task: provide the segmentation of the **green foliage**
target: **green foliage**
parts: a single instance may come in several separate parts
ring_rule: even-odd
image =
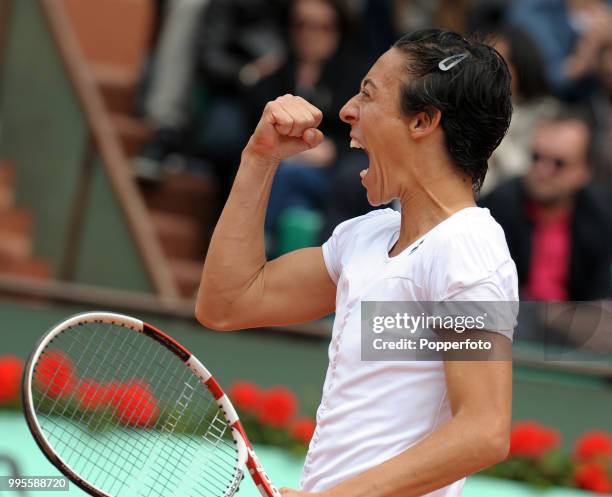
[[[274,446],[286,449],[296,456],[303,457],[307,451],[307,446],[294,438],[287,429],[263,425],[253,414],[240,412],[240,418],[244,428],[252,444],[258,444]]]
[[[574,487],[573,483],[574,463],[569,455],[559,450],[554,450],[546,454],[540,458],[512,457],[507,459],[500,463],[481,472],[484,475],[508,479],[525,482],[537,488],[544,489],[556,486]]]

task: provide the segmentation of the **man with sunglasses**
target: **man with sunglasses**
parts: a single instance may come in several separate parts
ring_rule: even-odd
[[[540,123],[533,135],[531,165],[524,177],[504,183],[479,203],[487,207],[504,229],[512,257],[516,263],[522,300],[594,300],[611,296],[610,274],[612,245],[611,239],[612,225],[608,201],[591,183],[591,130],[588,123],[577,111],[563,109],[555,116]]]

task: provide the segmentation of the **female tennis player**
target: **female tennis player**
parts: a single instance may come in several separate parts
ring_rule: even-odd
[[[484,180],[489,156],[503,138],[511,118],[510,77],[505,61],[488,45],[466,40],[455,33],[431,29],[404,36],[374,64],[362,82],[360,90],[341,110],[341,117],[350,127],[351,146],[363,149],[369,158],[369,168],[360,173],[369,201],[374,207],[399,198],[402,213],[384,208],[340,224],[322,247],[298,250],[267,262],[264,249],[264,215],[273,178],[280,161],[318,146],[324,137],[317,128],[324,116],[304,99],[287,94],[267,104],[256,128],[244,150],[233,188],[214,232],[204,267],[195,313],[204,326],[223,331],[304,322],[335,312],[328,368],[314,434],[305,463],[299,490],[283,489],[285,497],[315,493],[329,497],[365,497],[460,496],[465,476],[502,460],[507,455],[511,415],[511,363],[507,361],[362,361],[360,353],[360,302],[365,300],[394,301],[518,301],[517,276],[502,230],[485,209],[475,207],[474,194]],[[510,344],[512,329],[490,334]]]

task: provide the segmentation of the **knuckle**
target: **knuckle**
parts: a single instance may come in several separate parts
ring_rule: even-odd
[[[294,119],[290,116],[282,116],[276,121],[283,126],[287,126],[289,127],[293,126],[294,122]]]

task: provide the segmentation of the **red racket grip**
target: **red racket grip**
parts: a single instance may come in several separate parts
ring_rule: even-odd
[[[269,477],[261,465],[239,420],[231,426],[237,429],[242,436],[247,448],[248,456],[246,463],[246,466],[255,484],[263,497],[281,497],[281,493],[279,491],[274,485]]]

